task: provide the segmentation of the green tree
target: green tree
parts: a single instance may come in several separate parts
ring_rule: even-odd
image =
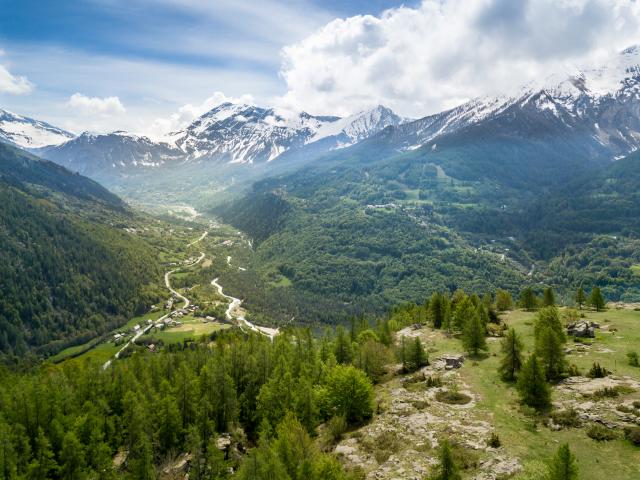
[[[447,297],[443,293],[436,292],[432,294],[431,299],[429,303],[429,314],[434,328],[439,329],[446,325],[447,321],[448,311],[448,301]]]
[[[414,370],[420,369],[424,366],[428,365],[428,356],[425,350],[419,337],[416,335],[414,342],[412,350],[412,365]]]
[[[67,480],[79,480],[85,478],[85,474],[84,470],[85,466],[85,460],[82,445],[74,433],[71,431],[65,434],[60,455],[61,468],[60,469],[60,478]]]
[[[580,310],[582,310],[582,307],[586,302],[587,301],[585,292],[582,286],[580,286],[577,290],[574,299]]]
[[[448,441],[445,440],[441,443],[438,456],[439,458],[439,463],[434,474],[430,478],[430,480],[461,480],[461,476],[457,465],[456,464],[451,447]]]
[[[384,344],[369,339],[367,342],[359,346],[356,361],[355,363],[357,367],[364,371],[375,384],[384,374],[386,370],[386,365],[390,363],[391,357],[389,350]]]
[[[547,327],[554,331],[562,342],[566,342],[566,337],[560,316],[560,312],[557,307],[543,307],[537,314],[534,326],[534,337],[537,339],[543,329]]]
[[[8,480],[14,478],[16,471],[17,461],[17,457],[12,437],[11,427],[0,417],[0,477],[3,480]]]
[[[463,331],[465,327],[474,316],[477,316],[477,309],[469,297],[463,297],[465,298],[458,302],[453,315],[453,321],[452,319],[453,328],[458,331]]]
[[[373,412],[373,389],[370,381],[364,372],[352,366],[348,366],[336,365],[329,373],[326,380],[327,402],[333,416],[342,414],[349,423],[358,423],[368,418],[370,418]]]
[[[518,377],[517,387],[523,403],[538,410],[546,410],[551,404],[551,392],[546,380],[542,367],[535,354],[531,354],[524,364]]]
[[[49,476],[57,470],[57,464],[54,458],[54,454],[49,441],[41,427],[39,427],[37,436],[35,441],[34,452],[34,457],[29,466],[29,478],[35,480],[44,480],[52,477]]]
[[[481,318],[477,308],[474,313],[467,319],[463,329],[462,341],[465,349],[469,354],[476,356],[478,355],[480,351],[484,351],[488,349],[485,334],[485,326],[481,319]]]
[[[499,289],[496,293],[496,309],[501,312],[507,311],[513,309],[513,300],[511,294],[507,291]]]
[[[502,378],[507,381],[515,381],[518,373],[522,367],[523,361],[522,354],[524,347],[522,340],[513,327],[512,327],[507,330],[504,338],[502,339],[501,346],[503,357],[500,364],[499,371]]]
[[[555,293],[552,287],[548,287],[544,289],[543,296],[543,306],[547,307],[556,305]]]
[[[578,480],[578,468],[576,460],[574,456],[571,452],[568,444],[565,443],[559,447],[556,453],[549,464],[549,471],[548,480]]]
[[[532,288],[530,287],[526,287],[521,291],[519,300],[520,306],[524,309],[528,311],[532,311],[536,309],[538,304],[538,300]]]
[[[535,345],[535,353],[541,362],[547,379],[552,380],[559,380],[564,372],[566,366],[564,350],[564,343],[557,333],[550,326],[544,326],[536,336]]]
[[[337,361],[342,364],[347,364],[351,362],[353,358],[352,342],[349,335],[347,334],[342,326],[338,326],[336,330],[336,337],[334,347],[334,354]]]
[[[131,479],[140,480],[155,480],[156,476],[153,460],[153,455],[152,446],[147,435],[144,434],[139,436],[139,440],[134,444],[132,450],[130,450],[128,462],[128,471]]]
[[[591,292],[590,298],[588,303],[599,312],[605,310],[606,306],[606,303],[604,298],[599,287],[594,287]]]

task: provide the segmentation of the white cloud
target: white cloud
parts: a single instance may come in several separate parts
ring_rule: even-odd
[[[573,70],[575,66],[598,62],[613,52],[640,41],[640,3],[633,0],[425,0],[415,8],[402,7],[389,10],[377,17],[368,15],[334,20],[301,41],[283,49],[281,75],[289,90],[279,101],[283,108],[302,109],[319,114],[348,114],[376,103],[385,104],[406,115],[418,116],[438,111],[479,95],[503,92],[534,79],[546,78],[552,72]]]
[[[217,106],[225,102],[249,104],[254,104],[255,101],[252,95],[246,94],[236,97],[228,97],[223,93],[218,91],[198,105],[186,104],[179,108],[178,111],[167,117],[157,118],[144,133],[153,137],[160,137],[166,134],[180,130],[187,126],[198,117]]]
[[[79,93],[74,93],[69,99],[67,103],[68,106],[78,110],[83,113],[87,114],[112,115],[122,114],[126,112],[125,108],[118,97],[114,96],[102,98],[96,97],[89,97]]]
[[[0,94],[7,93],[5,94],[21,95],[31,93],[33,90],[34,86],[26,77],[13,75],[4,65],[0,64]],[[5,54],[4,50],[0,50],[0,57]]]

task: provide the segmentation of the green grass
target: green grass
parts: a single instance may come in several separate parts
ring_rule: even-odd
[[[615,472],[615,480],[630,480],[639,478],[637,466],[640,462],[640,449],[621,439],[603,443],[588,438],[584,429],[568,429],[555,432],[541,426],[534,430],[531,426],[532,422],[521,413],[518,404],[518,396],[513,386],[500,381],[496,372],[500,358],[499,342],[489,341],[490,350],[488,358],[476,362],[466,361],[460,372],[462,379],[482,396],[477,408],[489,410],[496,431],[508,452],[520,458],[523,463],[549,458],[561,443],[568,442],[579,463],[581,480],[597,480],[610,477]],[[630,349],[640,350],[640,313],[631,311],[620,311],[610,310],[605,312],[586,312],[586,319],[605,325],[605,320],[619,329],[617,334],[598,333],[589,353],[579,357],[572,355],[567,356],[568,362],[577,364],[584,374],[595,360],[617,375],[628,375],[640,379],[640,369],[627,365],[626,354]],[[533,321],[536,313],[514,311],[503,318],[521,334],[528,351],[533,348]],[[438,343],[438,350],[462,351],[459,341],[445,340]],[[600,347],[610,349],[612,353],[599,352]],[[568,346],[574,344],[570,339]]]

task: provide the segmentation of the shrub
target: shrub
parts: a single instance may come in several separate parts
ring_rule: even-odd
[[[567,369],[567,375],[570,377],[581,376],[581,373],[579,369],[575,364],[571,364]]]
[[[636,427],[629,427],[625,429],[625,438],[630,441],[636,446],[640,446],[640,427],[634,426]]]
[[[334,442],[340,441],[347,429],[347,423],[345,417],[341,415],[332,417],[327,424],[327,431],[331,440]]]
[[[577,412],[573,407],[565,410],[552,412],[550,416],[554,423],[563,427],[579,427],[581,424],[581,422]]]
[[[637,352],[633,351],[635,352],[631,352],[627,353],[628,362],[630,366],[639,367],[640,365],[640,359]]]
[[[436,388],[441,387],[443,383],[441,377],[437,376],[429,376],[426,381],[426,384],[427,388]]]
[[[633,401],[633,403],[632,404],[634,408],[639,409],[640,409],[640,401]]]
[[[501,446],[501,442],[498,435],[494,432],[492,432],[487,441],[487,445],[490,447],[494,448],[498,448]]]
[[[619,396],[619,391],[617,387],[604,387],[604,388],[597,390],[593,392],[593,396],[597,399],[610,398],[614,398]]]
[[[617,438],[617,434],[613,431],[599,424],[593,424],[586,432],[589,437],[597,441],[607,441],[612,440]]]
[[[598,363],[594,362],[591,368],[587,374],[588,378],[603,378],[607,376],[610,372],[603,367]]]

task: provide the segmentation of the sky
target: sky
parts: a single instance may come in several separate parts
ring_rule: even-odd
[[[476,96],[501,92],[557,71],[573,72],[578,66],[603,62],[613,54],[640,41],[640,8],[636,0],[358,0],[352,1],[324,0],[0,0],[0,107],[45,121],[74,132],[126,130],[155,136],[178,129],[222,101],[240,101],[275,107],[284,112],[348,115],[381,103],[406,116],[418,117],[449,108]]]

